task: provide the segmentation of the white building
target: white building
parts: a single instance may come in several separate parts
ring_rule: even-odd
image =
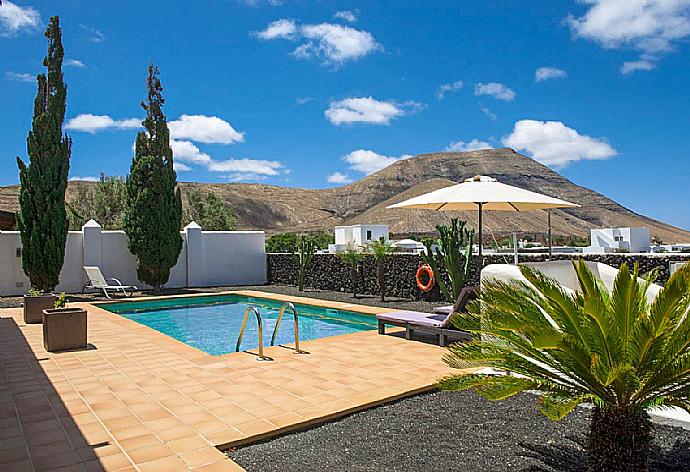
[[[583,252],[591,254],[617,252],[624,252],[639,253],[650,252],[651,248],[650,243],[650,237],[648,229],[644,227],[623,227],[619,228],[614,228],[592,229],[590,246],[584,248]]]
[[[389,239],[389,229],[388,225],[365,224],[359,224],[348,226],[335,226],[335,244],[329,245],[329,252],[334,253],[345,251],[349,245],[356,248],[361,248],[374,241],[379,240],[382,236],[387,242]]]
[[[410,239],[402,239],[404,240],[392,241],[392,246],[401,252],[414,253],[418,254],[425,253],[426,249],[423,243]]]

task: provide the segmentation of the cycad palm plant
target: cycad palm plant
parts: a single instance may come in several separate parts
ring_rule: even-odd
[[[621,266],[610,293],[583,262],[574,263],[581,290],[568,294],[558,283],[529,267],[519,268],[529,283],[492,281],[483,286],[480,299],[471,306],[468,314],[456,316],[453,321],[458,328],[469,330],[478,335],[472,342],[451,345],[444,359],[451,366],[457,368],[492,368],[494,373],[450,376],[440,381],[440,388],[456,390],[472,389],[488,399],[501,400],[526,390],[539,391],[539,409],[552,420],[560,420],[581,403],[592,403],[593,411],[588,440],[588,466],[590,471],[648,471],[651,434],[647,409],[659,406],[675,406],[690,411],[690,263],[674,274],[650,304],[646,294],[654,276],[639,280],[637,266],[630,272],[625,263]],[[514,373],[505,376],[500,371]]]

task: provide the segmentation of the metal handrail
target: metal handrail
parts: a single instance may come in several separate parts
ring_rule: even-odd
[[[295,350],[295,353],[301,354],[306,352],[305,351],[301,351],[299,345],[299,332],[298,313],[293,303],[287,302],[281,306],[276,322],[274,330],[272,336],[270,345],[274,346],[275,341],[277,334],[278,329],[284,313],[286,308],[290,308],[293,313],[294,319]]]
[[[248,319],[250,311],[253,311],[255,315],[257,320],[258,332],[258,343],[259,355],[257,360],[267,360],[271,359],[264,355],[263,344],[263,328],[262,319],[259,310],[255,306],[251,305],[247,309],[245,313],[241,329],[238,338],[236,346],[236,352],[239,352],[244,333]]]

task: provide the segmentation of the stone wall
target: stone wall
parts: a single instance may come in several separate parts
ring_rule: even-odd
[[[423,294],[417,287],[414,279],[417,268],[423,263],[420,256],[409,254],[396,254],[388,257],[385,263],[386,273],[386,296],[410,299],[421,299],[431,301],[438,301],[442,298],[437,284],[432,291]],[[338,256],[331,254],[315,254],[305,276],[305,285],[312,288],[335,291],[351,291],[350,269]],[[636,261],[640,266],[640,273],[645,273],[657,268],[659,276],[656,283],[664,284],[670,275],[670,262],[690,262],[690,254],[598,254],[581,256],[588,260],[618,267],[625,262],[631,267]],[[284,285],[297,285],[299,269],[296,254],[267,254],[267,275],[269,284]],[[376,278],[376,264],[372,256],[366,256],[360,269],[357,289],[358,293],[371,294],[380,294]],[[500,255],[484,255],[484,265],[500,263],[512,263],[513,258],[512,254]],[[549,258],[546,254],[520,255],[520,262],[543,262]],[[479,280],[479,270],[476,256],[471,269],[470,284],[477,285]],[[575,254],[554,254],[550,260],[565,260],[577,258]]]

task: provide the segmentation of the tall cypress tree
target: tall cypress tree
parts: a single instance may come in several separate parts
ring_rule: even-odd
[[[141,104],[147,114],[143,122],[145,130],[138,133],[135,145],[135,153],[126,183],[127,203],[124,220],[124,228],[128,236],[129,249],[138,259],[137,275],[139,279],[157,290],[168,281],[171,267],[177,262],[182,246],[180,232],[182,213],[181,194],[176,182],[176,173],[173,167],[173,155],[166,118],[162,110],[164,102],[158,68],[151,63],[148,68],[147,88],[148,92],[147,99]]]
[[[48,53],[42,64],[48,68],[48,74],[39,74],[37,78],[38,89],[34,104],[32,127],[27,139],[28,166],[17,156],[21,186],[19,195],[20,209],[17,220],[22,242],[22,268],[29,278],[33,288],[49,292],[58,284],[60,272],[64,262],[68,222],[65,207],[65,194],[67,185],[71,152],[71,139],[61,132],[65,114],[67,88],[63,80],[62,67],[64,53],[58,16],[50,18],[45,34],[49,41]]]

